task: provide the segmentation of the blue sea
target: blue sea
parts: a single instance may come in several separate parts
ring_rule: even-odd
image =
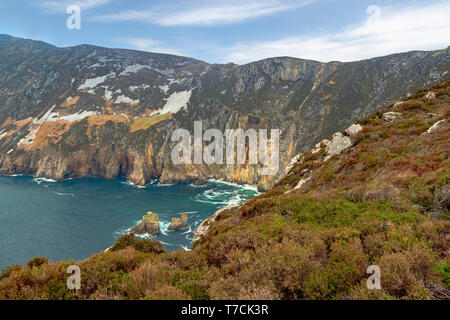
[[[136,186],[126,180],[119,178],[110,180],[90,178],[68,180],[55,182],[47,179],[37,179],[27,176],[0,176],[0,269],[12,264],[25,264],[31,257],[44,256],[53,261],[68,259],[78,260],[86,258],[111,246],[119,236],[128,232],[149,210],[159,214],[161,233],[156,239],[163,243],[166,249],[170,251],[182,248],[189,250],[193,237],[193,232],[203,220],[212,215],[217,209],[232,204],[239,204],[257,195],[258,191],[249,187],[243,187],[217,181],[209,181],[208,185],[196,187],[188,183],[169,185],[161,185],[157,182],[143,187]],[[167,231],[172,217],[180,217],[183,210],[188,214],[189,228],[181,231]]]

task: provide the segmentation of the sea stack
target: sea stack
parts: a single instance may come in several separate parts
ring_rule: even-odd
[[[172,218],[170,226],[169,225],[168,230],[179,230],[184,229],[188,227],[188,218],[186,213],[184,211],[181,216],[181,218]]]
[[[159,218],[157,214],[150,211],[146,214],[148,215],[143,216],[142,220],[139,224],[132,228],[131,232],[135,233],[136,234],[146,234],[146,233],[150,235],[155,236],[159,235],[160,231],[159,224]]]

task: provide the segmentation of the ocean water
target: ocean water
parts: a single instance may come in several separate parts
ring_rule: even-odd
[[[77,260],[86,258],[111,246],[119,236],[128,232],[149,210],[159,214],[161,233],[156,239],[162,242],[167,250],[171,251],[183,248],[188,250],[193,238],[193,232],[203,220],[210,216],[218,209],[230,204],[239,204],[259,194],[255,189],[237,186],[216,181],[209,181],[208,185],[197,187],[187,183],[172,185],[161,185],[156,182],[145,187],[138,187],[123,179],[114,179],[110,180],[89,178],[68,180],[56,182],[44,179],[34,179],[28,176],[0,176],[0,269],[12,264],[25,264],[31,257],[44,256],[55,262],[66,258]],[[167,231],[172,217],[180,217],[183,211],[187,212],[190,228],[179,231]]]

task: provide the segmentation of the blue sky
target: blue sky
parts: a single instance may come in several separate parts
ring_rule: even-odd
[[[134,1],[112,0],[33,0],[0,0],[0,33],[45,41],[58,46],[89,44],[119,48],[126,48],[183,55],[214,63],[244,63],[274,56],[290,56],[325,61],[351,61],[405,51],[442,49],[450,45],[450,0],[434,0],[421,1],[407,0],[352,0],[232,0],[222,1],[214,0]],[[65,8],[72,3],[81,7],[81,30],[70,30],[65,26],[68,15]]]

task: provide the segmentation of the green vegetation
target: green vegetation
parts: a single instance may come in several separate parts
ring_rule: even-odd
[[[134,120],[130,127],[130,132],[134,132],[140,130],[145,130],[158,123],[166,120],[170,120],[172,118],[172,114],[171,113],[167,113],[165,114],[159,114],[148,117],[144,117],[138,118]]]
[[[209,226],[209,232],[195,243],[193,251],[166,252],[160,243],[153,240],[135,239],[133,235],[121,236],[112,248],[77,263],[82,270],[82,285],[79,291],[69,291],[65,288],[67,261],[53,263],[37,257],[24,267],[15,265],[4,270],[0,276],[0,299],[450,299],[450,187],[450,128],[445,126],[432,133],[426,133],[427,129],[440,120],[450,117],[450,81],[432,88],[435,98],[426,98],[427,90],[417,93],[401,104],[391,106],[386,110],[401,112],[403,119],[389,123],[382,120],[382,111],[359,122],[364,128],[354,139],[354,146],[342,154],[323,162],[324,148],[316,154],[306,153],[287,175],[270,190],[239,207],[224,209]],[[381,270],[381,290],[370,290],[366,288],[367,268],[371,265],[379,265]],[[304,175],[306,169],[311,178],[300,189],[292,190]]]

